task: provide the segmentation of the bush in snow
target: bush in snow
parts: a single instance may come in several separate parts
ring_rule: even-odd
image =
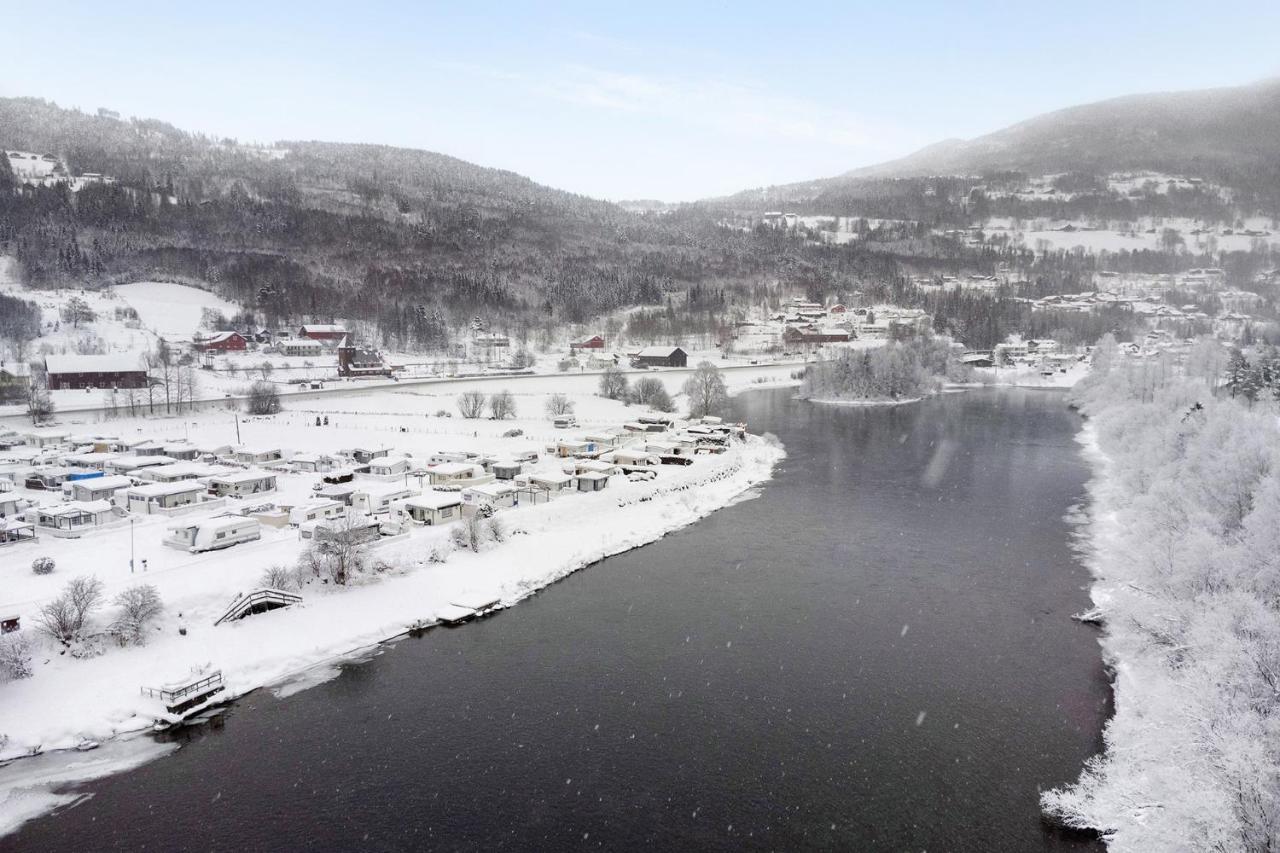
[[[8,634],[0,635],[0,677],[11,680],[23,679],[32,676],[30,644],[26,637],[20,632],[14,632]]]
[[[47,575],[52,573],[55,568],[55,561],[51,558],[47,556],[43,556],[35,559],[32,564],[32,571],[38,575]]]
[[[118,595],[114,602],[119,609],[118,619],[111,627],[111,633],[121,645],[142,645],[145,641],[145,631],[149,624],[155,620],[164,609],[156,587],[149,585],[138,585],[125,590]]]
[[[68,647],[83,639],[90,615],[101,605],[103,594],[103,584],[94,577],[79,577],[69,582],[58,597],[43,606],[36,619],[37,628],[56,642]]]
[[[457,406],[462,417],[469,419],[475,419],[481,417],[485,408],[486,396],[483,392],[475,391],[466,391],[457,397]]]
[[[572,414],[574,410],[575,405],[566,394],[560,393],[553,393],[547,400],[544,407],[547,416],[553,418]]]
[[[484,543],[484,520],[478,513],[463,518],[461,522],[453,527],[451,531],[451,536],[453,544],[460,549],[478,552]]]
[[[299,579],[296,571],[284,566],[274,565],[267,568],[260,577],[258,583],[259,587],[289,591],[298,586]]]
[[[503,542],[507,537],[507,529],[505,524],[500,517],[496,516],[487,519],[485,531],[488,538],[497,543]]]
[[[356,575],[365,571],[367,567],[367,554],[350,519],[341,519],[333,524],[323,539],[313,539],[311,544],[299,557],[299,571],[331,582],[337,585],[345,585]]]
[[[440,417],[444,418],[451,417],[453,413],[443,409],[439,409],[435,414],[436,417]]]
[[[670,412],[674,410],[674,404],[662,381],[656,377],[642,377],[634,385],[632,391],[632,399],[637,403],[661,412]]]
[[[429,563],[441,564],[446,563],[453,549],[451,541],[447,540],[433,545],[429,551],[427,557]]]

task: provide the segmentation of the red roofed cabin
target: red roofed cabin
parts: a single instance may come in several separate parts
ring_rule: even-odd
[[[344,326],[329,324],[303,324],[300,329],[298,337],[327,342],[338,343],[349,334]]]
[[[847,312],[847,308],[842,304],[836,304],[829,309],[829,314],[843,314]]]
[[[199,351],[217,351],[221,352],[240,351],[245,351],[247,347],[246,337],[235,331],[224,331],[215,333],[209,337],[193,341],[192,347]]]
[[[570,349],[594,349],[603,350],[605,347],[605,339],[598,334],[593,336],[570,344]]]

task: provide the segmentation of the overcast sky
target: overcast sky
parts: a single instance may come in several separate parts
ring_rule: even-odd
[[[61,3],[52,7],[2,0],[0,12],[7,33],[0,62],[0,95],[35,95],[91,111],[101,106],[243,141],[299,138],[384,143],[443,152],[484,165],[511,169],[550,185],[599,197],[689,200],[759,186],[828,176],[904,154],[942,138],[975,136],[1051,109],[1136,92],[1235,85],[1279,74],[1280,1],[1242,0],[1221,8],[1190,2],[954,3],[817,2],[473,3],[207,3],[203,4]]]

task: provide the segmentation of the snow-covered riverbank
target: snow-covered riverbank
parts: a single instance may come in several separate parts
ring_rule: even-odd
[[[1280,621],[1275,606],[1280,587],[1280,434],[1274,411],[1211,396],[1208,383],[1177,376],[1158,377],[1138,365],[1123,365],[1088,381],[1077,396],[1090,419],[1080,438],[1095,473],[1089,485],[1090,511],[1080,544],[1096,581],[1092,590],[1096,616],[1102,620],[1104,657],[1114,674],[1115,714],[1104,731],[1105,753],[1088,763],[1078,783],[1043,795],[1046,813],[1066,825],[1099,831],[1115,851],[1262,850],[1280,836]]]
[[[167,518],[144,516],[134,529],[118,527],[70,540],[45,540],[14,555],[0,570],[3,609],[22,615],[26,635],[34,635],[35,613],[73,576],[96,575],[109,597],[140,581],[154,585],[165,603],[164,613],[144,646],[108,649],[99,657],[75,660],[49,641],[36,641],[32,677],[0,684],[0,760],[18,759],[0,770],[0,834],[72,797],[56,789],[84,776],[114,772],[138,750],[154,752],[153,740],[141,736],[162,711],[158,701],[140,695],[140,689],[186,677],[196,666],[222,670],[231,698],[268,685],[295,692],[336,672],[335,664],[448,612],[456,602],[498,601],[503,608],[602,558],[648,543],[753,493],[784,455],[774,440],[752,436],[717,455],[699,455],[690,466],[662,466],[656,479],[636,483],[618,475],[603,492],[569,494],[548,503],[500,511],[505,541],[491,542],[478,553],[447,549],[451,525],[422,528],[371,545],[369,560],[386,566],[341,590],[313,582],[303,589],[303,604],[215,627],[213,623],[237,593],[256,588],[266,567],[294,564],[303,545],[296,531],[264,528],[262,540],[197,556],[158,545]],[[276,444],[311,453],[343,446],[396,447],[422,456],[434,448],[513,454],[568,435],[551,429],[540,416],[546,394],[519,395],[519,407],[531,417],[511,421],[463,420],[430,414],[453,401],[430,393],[376,393],[343,399],[343,412],[331,411],[333,426],[315,428],[316,413],[299,411],[235,424],[229,414],[201,413],[182,420],[113,421],[113,430],[222,441],[241,429],[245,441]],[[634,417],[623,404],[584,393],[570,395],[587,430]],[[314,476],[284,474],[275,500],[303,500]],[[53,576],[34,575],[28,566],[37,555],[53,556],[58,568]],[[86,739],[110,744],[113,754],[65,752]],[[145,574],[128,570],[133,550],[150,558]],[[431,553],[450,550],[447,562],[432,562]],[[524,429],[525,436],[505,437],[512,426]]]

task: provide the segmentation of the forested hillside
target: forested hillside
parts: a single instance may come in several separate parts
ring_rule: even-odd
[[[64,184],[20,185],[8,174],[0,175],[0,243],[17,257],[29,284],[104,283],[148,277],[204,282],[272,321],[284,318],[341,316],[375,321],[387,339],[410,347],[439,345],[450,327],[474,315],[524,328],[581,321],[622,306],[674,304],[684,311],[698,308],[689,293],[743,293],[772,282],[824,291],[853,290],[867,277],[893,277],[893,263],[856,252],[823,251],[777,235],[741,233],[719,227],[699,209],[651,216],[538,185],[526,178],[437,154],[382,146],[300,142],[253,146],[186,133],[161,122],[102,118],[32,99],[0,99],[0,147],[55,154],[71,174],[100,173],[116,180],[73,190]]]

